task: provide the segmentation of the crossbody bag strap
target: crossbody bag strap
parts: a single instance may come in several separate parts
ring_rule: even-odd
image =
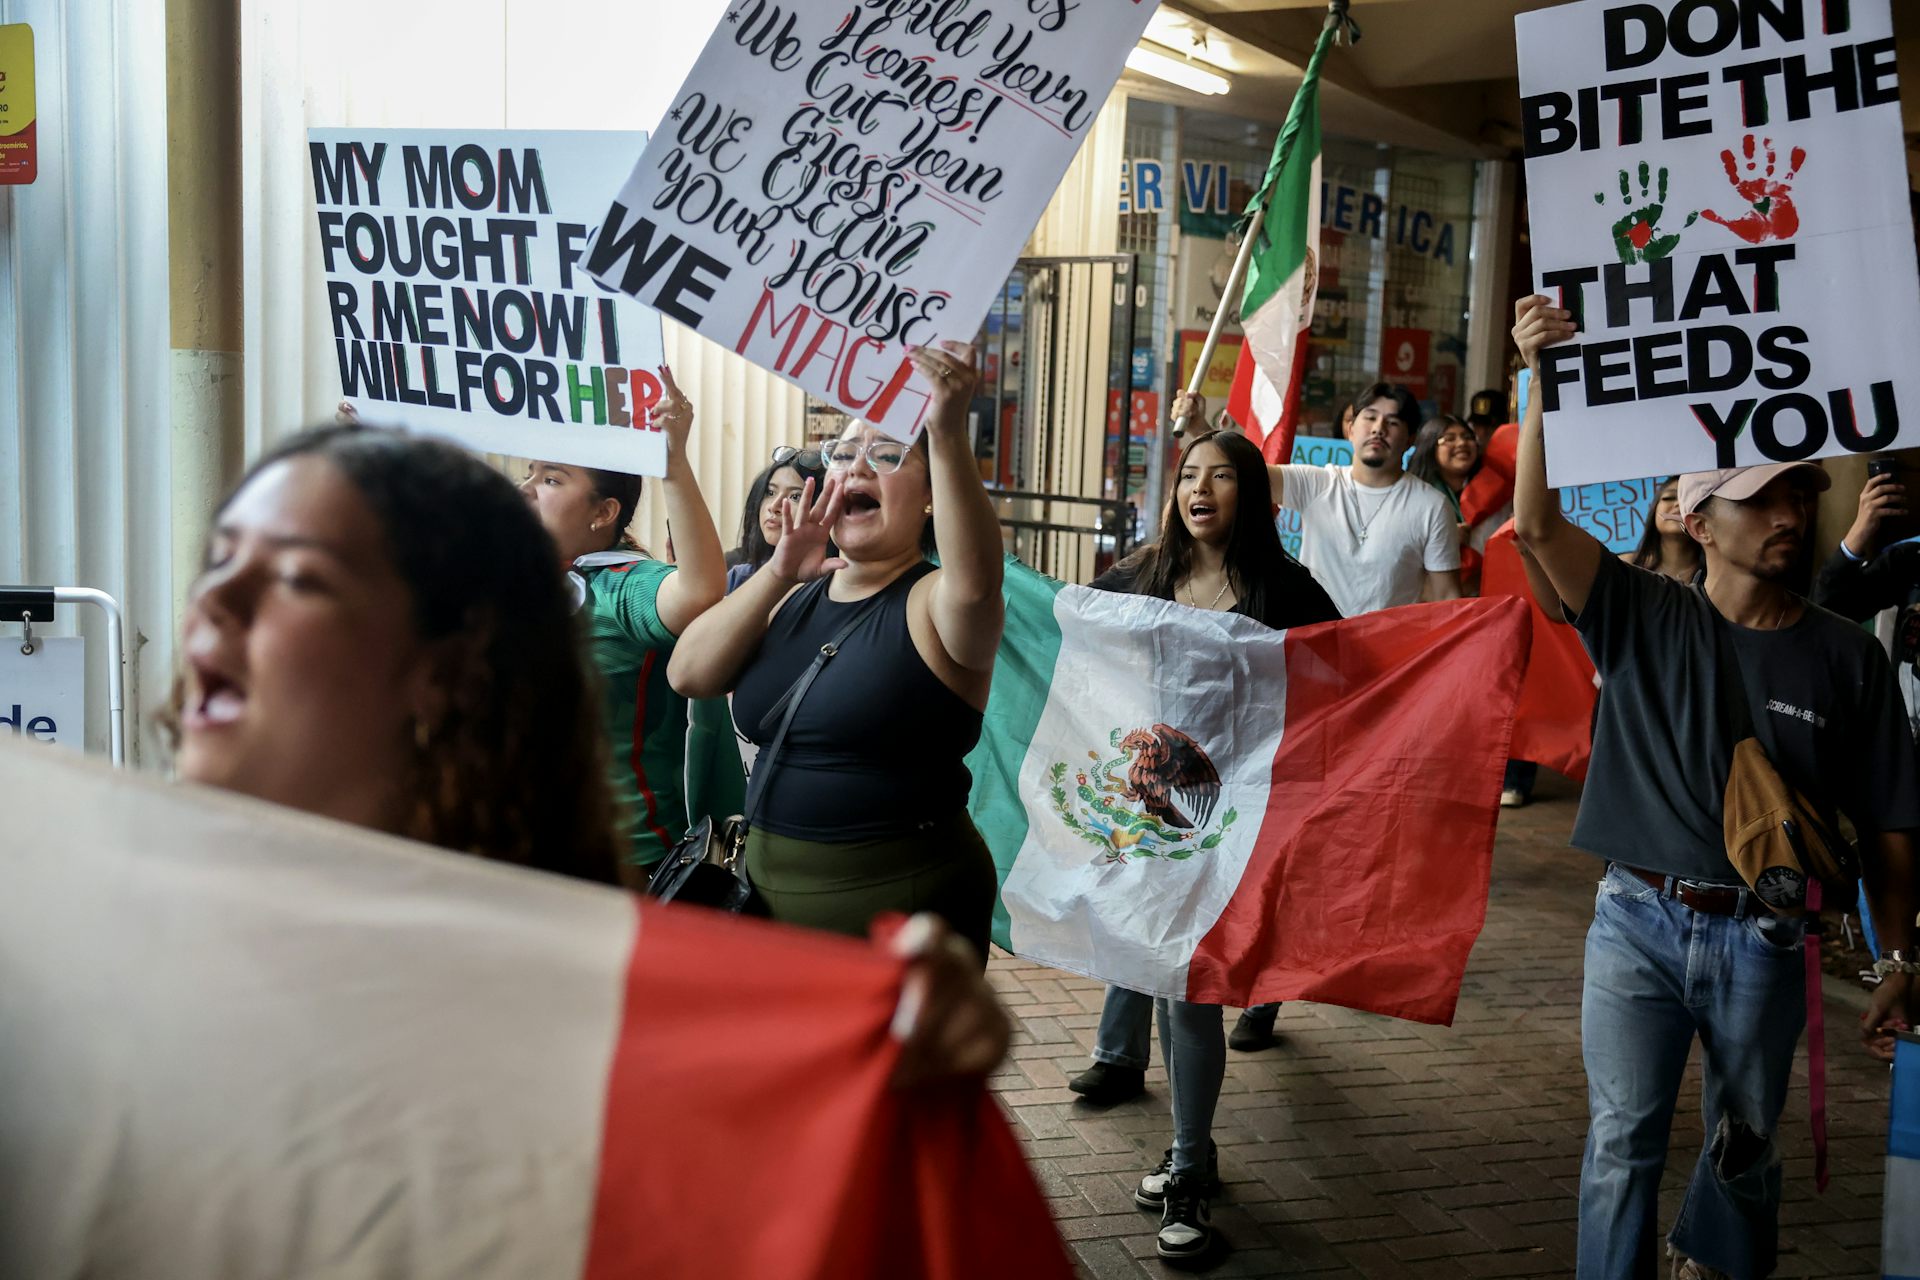
[[[773,709],[780,712],[779,725],[767,748],[756,758],[751,776],[745,824],[750,829],[766,789],[766,783],[772,772],[800,704],[809,688],[824,668],[837,654],[858,627],[877,607],[887,592],[884,588],[866,600],[834,637],[821,647],[812,661]]]

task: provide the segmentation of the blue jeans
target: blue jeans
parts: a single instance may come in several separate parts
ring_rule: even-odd
[[[1677,1252],[1741,1280],[1756,1280],[1774,1269],[1782,1181],[1775,1135],[1785,1100],[1793,1055],[1804,1021],[1803,921],[1768,914],[1721,916],[1698,913],[1611,864],[1601,884],[1586,945],[1581,1045],[1589,1086],[1590,1124],[1581,1173],[1577,1275],[1580,1280],[1647,1280],[1658,1275],[1657,1222],[1659,1188],[1678,1091],[1692,1041],[1698,1034],[1704,1055],[1703,1118],[1707,1137],[1669,1241]]]
[[[1174,1123],[1172,1172],[1181,1175],[1201,1175],[1208,1166],[1211,1126],[1224,1079],[1227,1056],[1221,1006],[1152,997],[1117,987],[1108,987],[1093,1053],[1095,1061],[1142,1070],[1150,1064],[1150,1015],[1157,1009],[1163,1055],[1168,1073]]]

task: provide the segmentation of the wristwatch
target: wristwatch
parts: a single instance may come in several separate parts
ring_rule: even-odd
[[[1920,974],[1920,962],[1908,959],[1903,951],[1895,949],[1884,952],[1872,967],[1876,977],[1883,978],[1895,973],[1910,975]]]

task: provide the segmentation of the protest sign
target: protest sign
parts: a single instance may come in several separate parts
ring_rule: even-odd
[[[905,440],[918,433],[931,393],[913,374],[904,347],[971,338],[1120,72],[1154,5],[1017,0],[992,5],[902,4],[895,0],[739,0],[718,26],[656,135],[603,220],[586,264],[590,273],[801,387]]]
[[[656,370],[663,360],[659,316],[595,282],[580,268],[616,175],[646,145],[645,133],[314,129],[308,133],[327,305],[344,396],[365,420],[444,435],[473,449],[640,474],[665,474],[665,439],[650,417],[663,392]]]
[[[1573,309],[1583,331],[1541,357],[1550,482],[1557,486],[1907,447],[1919,441],[1920,365],[1911,355],[1920,317],[1889,0],[1581,0],[1516,17],[1533,259],[1540,291]]]

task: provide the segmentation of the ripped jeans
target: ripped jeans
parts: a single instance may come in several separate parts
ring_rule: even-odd
[[[1774,1269],[1782,1181],[1775,1138],[1804,1017],[1803,923],[1765,912],[1742,918],[1698,913],[1611,865],[1601,884],[1586,945],[1582,1017],[1583,1058],[1588,1078],[1590,1121],[1581,1173],[1577,1275],[1580,1280],[1641,1280],[1664,1274],[1657,1241],[1658,1196],[1674,1109],[1691,1044],[1697,1033],[1704,1055],[1703,1118],[1707,1137],[1669,1241],[1679,1253],[1741,1280],[1759,1280]]]

